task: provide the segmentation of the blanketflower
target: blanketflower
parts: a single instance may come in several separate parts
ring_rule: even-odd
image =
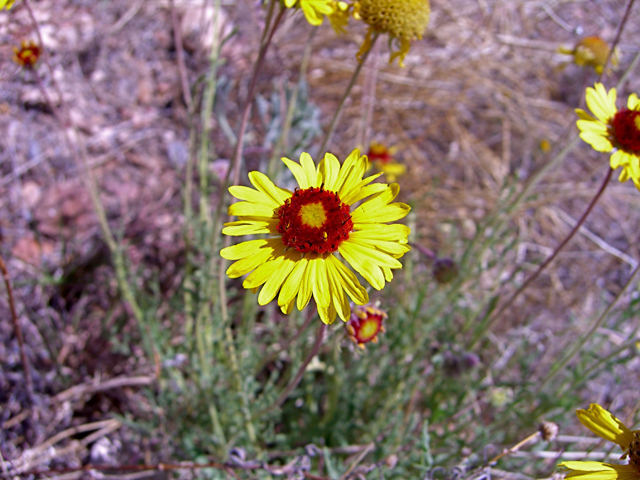
[[[580,131],[580,137],[597,151],[604,152],[615,151],[610,158],[610,165],[612,169],[623,167],[618,180],[623,182],[631,178],[638,189],[640,189],[640,101],[635,93],[629,96],[627,102],[627,108],[618,110],[616,106],[616,89],[612,88],[608,93],[602,83],[596,83],[594,88],[588,87],[586,91],[586,103],[595,118],[581,109],[575,109],[579,118],[577,125]]]
[[[397,152],[397,146],[388,147],[383,144],[375,142],[371,142],[367,156],[377,170],[383,172],[387,180],[393,182],[400,176],[406,173],[406,166],[399,162],[395,161],[394,156]]]
[[[607,62],[611,50],[607,42],[597,36],[589,36],[583,38],[572,48],[568,48],[562,47],[558,49],[559,52],[573,56],[573,60],[576,65],[591,67],[599,74],[603,73],[605,64]],[[610,60],[613,67],[617,66],[619,62],[618,50],[614,49],[613,53]]]
[[[356,306],[351,314],[349,321],[345,324],[348,334],[348,338],[362,349],[365,349],[365,344],[370,342],[374,343],[378,343],[378,333],[385,332],[385,328],[383,324],[387,317],[387,313],[373,305]]]
[[[323,20],[323,15],[330,15],[335,11],[331,0],[284,0],[284,3],[287,8],[291,8],[298,5],[302,10],[308,22],[312,25],[318,26],[322,24]]]
[[[5,9],[3,8],[9,9],[12,7],[15,2],[15,0],[0,0],[0,10]]]
[[[593,461],[573,461],[563,462],[558,465],[562,470],[567,471],[566,478],[579,477],[585,480],[636,480],[640,479],[640,430],[631,431],[617,418],[598,404],[591,404],[588,410],[577,410],[577,415],[581,423],[595,434],[620,446],[624,452],[621,458],[629,458],[629,465],[619,465]]]
[[[406,216],[411,208],[405,203],[392,203],[400,191],[397,184],[372,183],[380,174],[363,178],[368,166],[368,158],[355,149],[341,165],[334,155],[327,153],[317,167],[309,154],[303,152],[298,163],[283,157],[283,162],[291,171],[299,186],[294,192],[275,186],[267,176],[257,171],[249,172],[249,179],[255,188],[233,185],[229,190],[233,196],[243,201],[230,205],[228,214],[238,216],[238,221],[226,223],[222,233],[229,235],[269,234],[271,238],[251,240],[223,249],[220,256],[235,261],[226,272],[232,279],[250,273],[243,283],[243,287],[255,291],[262,285],[258,298],[259,304],[265,305],[278,296],[278,304],[284,313],[291,313],[295,301],[299,310],[304,309],[313,295],[321,319],[324,323],[331,324],[338,314],[343,321],[349,320],[351,310],[347,296],[357,305],[368,303],[368,294],[353,272],[338,258],[337,253],[376,289],[381,290],[393,277],[392,270],[403,267],[398,259],[411,249],[406,242],[410,229],[402,224],[388,224]]]
[[[28,69],[32,69],[38,61],[41,53],[40,47],[33,41],[26,41],[22,40],[20,48],[15,47],[13,48],[14,54],[14,62],[23,67]]]
[[[374,34],[385,33],[389,35],[389,44],[392,51],[390,58],[390,64],[397,57],[400,67],[404,66],[404,60],[409,51],[411,40],[421,39],[428,25],[430,14],[430,7],[429,0],[355,0],[354,9],[354,17],[360,19],[369,26],[365,40],[358,53],[359,57],[371,48],[372,39]],[[399,48],[394,51],[393,44],[399,44]]]

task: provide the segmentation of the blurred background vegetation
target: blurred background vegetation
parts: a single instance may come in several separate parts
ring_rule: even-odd
[[[508,309],[499,308],[572,229],[608,172],[608,157],[577,141],[574,109],[584,104],[584,90],[600,77],[591,65],[576,65],[571,53],[585,36],[599,36],[610,45],[618,34],[619,66],[601,77],[607,88],[619,85],[619,100],[640,89],[637,65],[640,6],[620,0],[473,0],[431,1],[431,20],[423,41],[414,41],[403,68],[390,64],[386,39],[377,43],[362,69],[328,150],[342,160],[356,146],[366,153],[372,141],[391,149],[399,165],[400,201],[410,204],[411,250],[387,288],[369,293],[387,314],[386,331],[362,350],[350,342],[341,320],[329,327],[318,350],[295,383],[297,372],[312,349],[320,323],[313,306],[285,317],[273,303],[261,308],[254,294],[219,274],[220,224],[228,205],[220,201],[268,8],[251,0],[156,0],[34,0],[0,12],[0,254],[7,265],[31,379],[26,377],[5,283],[0,290],[0,475],[36,478],[433,478],[551,478],[560,459],[607,459],[610,452],[578,428],[573,411],[598,401],[632,425],[637,417],[640,366],[636,272],[639,257],[640,195],[631,182],[610,184],[580,231],[545,272]],[[319,161],[318,149],[354,69],[367,26],[352,20],[346,34],[337,35],[326,21],[317,29],[291,8],[274,34],[258,83],[246,136],[240,183],[252,169],[268,173],[280,185],[294,187],[278,159],[308,151]],[[22,68],[11,60],[22,39],[38,41],[32,18],[39,24],[44,53],[34,69]],[[211,468],[160,469],[140,473],[117,466],[173,464],[184,462],[208,463]],[[560,435],[535,434],[543,421],[556,422]],[[532,435],[532,441],[495,461],[495,456]],[[104,469],[104,473],[78,470],[84,464]]]

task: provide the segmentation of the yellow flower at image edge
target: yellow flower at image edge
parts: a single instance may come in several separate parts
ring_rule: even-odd
[[[595,434],[620,446],[624,452],[621,458],[629,458],[629,465],[620,465],[591,461],[571,461],[559,463],[559,467],[566,472],[566,478],[581,477],[585,480],[612,480],[616,479],[627,480],[640,480],[640,431],[636,430],[632,431],[628,428],[617,418],[598,404],[591,404],[588,410],[577,410],[577,414],[581,423]]]
[[[322,24],[323,20],[323,15],[330,15],[335,11],[331,0],[284,0],[284,3],[287,8],[291,8],[298,4],[302,10],[308,22],[312,25],[318,26]]]
[[[284,313],[291,313],[295,301],[299,310],[305,309],[313,295],[322,322],[331,324],[337,315],[344,321],[349,320],[351,312],[348,297],[356,304],[363,305],[369,301],[367,292],[350,269],[337,257],[336,252],[376,289],[381,290],[393,277],[392,270],[403,267],[398,259],[411,249],[406,242],[410,229],[402,224],[387,224],[406,216],[411,208],[403,203],[392,203],[400,191],[397,184],[372,183],[380,174],[363,178],[368,166],[368,159],[355,149],[341,166],[335,155],[327,154],[317,167],[308,153],[302,153],[299,164],[286,158],[281,159],[293,174],[299,186],[294,192],[275,186],[267,176],[255,170],[248,175],[254,188],[233,185],[229,190],[233,196],[243,201],[230,205],[229,214],[238,216],[238,221],[227,223],[222,232],[227,235],[271,234],[271,238],[251,240],[223,249],[220,256],[235,261],[226,272],[233,279],[249,273],[242,286],[255,292],[262,285],[258,298],[259,304],[265,305],[278,296],[278,304]]]
[[[428,25],[430,16],[430,7],[429,0],[355,0],[354,7],[354,17],[360,19],[370,27],[364,42],[358,53],[359,58],[370,49],[374,33],[385,33],[389,35],[390,47],[393,41],[399,42],[399,49],[392,52],[390,59],[391,64],[395,58],[399,58],[399,65],[403,67],[403,62],[410,48],[411,40],[421,39]]]
[[[633,93],[628,97],[627,108],[618,110],[616,106],[616,88],[611,89],[608,93],[601,83],[596,83],[594,88],[589,87],[586,91],[586,103],[595,118],[581,109],[575,109],[579,118],[577,125],[580,131],[580,137],[597,151],[604,152],[610,152],[615,149],[610,159],[610,165],[612,169],[623,167],[618,180],[623,182],[631,178],[640,190],[640,102],[637,95]]]
[[[10,9],[13,5],[15,2],[15,0],[0,0],[0,10],[4,9],[5,8]]]

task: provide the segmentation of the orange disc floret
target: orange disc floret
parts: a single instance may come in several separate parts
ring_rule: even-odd
[[[282,236],[283,245],[304,253],[313,252],[322,254],[336,251],[341,243],[348,238],[353,228],[349,206],[341,201],[337,193],[326,191],[322,186],[303,189],[299,189],[276,211],[279,219],[277,230]]]
[[[41,53],[41,49],[35,42],[31,41],[22,41],[20,48],[14,47],[14,61],[19,65],[25,68],[33,68],[37,62],[39,58]]]
[[[387,316],[385,312],[371,305],[357,306],[352,312],[349,320],[345,325],[350,339],[360,347],[364,348],[366,343],[372,342],[376,344],[378,340],[377,335],[385,330],[383,323]]]

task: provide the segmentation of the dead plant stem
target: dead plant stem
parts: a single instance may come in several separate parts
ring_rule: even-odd
[[[378,38],[379,34],[375,33],[373,36],[369,49],[363,54],[356,67],[344,93],[337,107],[325,138],[318,152],[319,157],[324,155],[331,141],[343,112],[346,105],[346,102],[367,58],[372,50]]]
[[[556,247],[552,253],[538,268],[534,273],[529,276],[526,280],[505,302],[496,312],[488,317],[487,321],[483,323],[468,347],[469,351],[501,316],[514,302],[518,297],[540,274],[556,257],[557,255],[572,238],[582,225],[605,190],[612,176],[613,169],[609,168],[607,173],[601,185],[584,212],[573,228],[560,244]]]
[[[221,190],[219,202],[214,221],[214,231],[217,232],[218,228],[217,224],[221,215],[221,208],[225,202],[228,180],[233,170],[233,185],[237,185],[239,181],[240,169],[243,150],[244,139],[255,94],[258,76],[263,66],[267,51],[277,29],[286,11],[282,5],[272,25],[267,21],[260,50],[252,71],[245,101],[242,109],[241,120],[236,144],[225,180],[224,186]],[[218,284],[222,323],[225,327],[224,341],[234,378],[235,387],[240,398],[241,405],[248,437],[251,442],[255,444],[257,439],[248,401],[240,368],[240,364],[236,350],[234,337],[230,326],[227,305],[225,278],[226,262],[221,258],[219,268]],[[213,235],[212,252],[217,252],[217,243],[218,235]],[[230,245],[230,237],[226,236],[225,241],[225,246]],[[271,10],[276,2],[272,0]]]
[[[144,319],[142,311],[139,306],[127,279],[126,268],[123,254],[109,226],[105,210],[99,195],[97,183],[91,169],[88,164],[86,147],[70,115],[61,90],[55,78],[47,51],[44,47],[39,25],[36,19],[30,4],[30,0],[24,0],[23,3],[27,9],[32,24],[44,53],[42,58],[49,71],[52,83],[59,97],[61,109],[65,113],[63,118],[48,95],[36,70],[34,72],[37,78],[45,100],[56,117],[60,121],[65,138],[71,152],[75,153],[76,159],[80,165],[84,180],[92,201],[104,239],[113,257],[119,289],[129,306],[140,327]],[[70,128],[74,138],[69,133]]]
[[[306,72],[307,72],[313,45],[313,40],[318,29],[317,27],[313,27],[308,37],[299,70],[298,81],[294,84],[288,106],[286,115],[282,129],[281,135],[273,151],[267,170],[267,177],[272,178],[275,173],[278,157],[287,152],[289,144],[289,135],[294,115],[296,111],[299,92],[301,83],[306,81]]]
[[[183,98],[189,112],[192,112],[193,102],[191,92],[189,85],[187,73],[185,65],[184,56],[182,37],[180,27],[180,22],[175,7],[174,0],[170,0],[170,8],[174,39],[177,55],[177,62],[181,83]],[[217,24],[214,22],[214,31]]]
[[[20,327],[13,292],[12,286],[8,270],[0,254],[0,270],[3,276],[6,289],[14,327],[14,332],[18,341],[21,359],[24,371],[26,384],[30,400],[33,392],[33,384],[30,366],[27,359],[22,331]]]
[[[637,275],[640,270],[640,263],[635,267],[625,285],[614,299],[596,320],[586,334],[578,341],[564,358],[552,368],[546,377],[542,381],[539,386],[539,390],[542,390],[545,385],[563,368],[567,365],[567,364],[582,348],[593,335],[601,326],[613,308],[621,299],[628,289],[632,286]]]
[[[629,18],[632,9],[635,2],[635,0],[629,0],[628,4],[622,19],[620,23],[615,37],[608,54],[601,73],[599,74],[597,82],[600,82],[603,75],[615,52],[615,50],[620,40],[622,32]]]

